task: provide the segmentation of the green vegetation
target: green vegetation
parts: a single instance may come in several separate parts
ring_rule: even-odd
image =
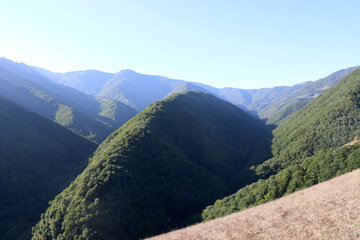
[[[202,219],[206,221],[220,217],[257,205],[267,202],[321,182],[325,181],[356,169],[360,167],[360,145],[355,146],[349,146],[338,149],[320,150],[315,156],[307,158],[301,165],[295,165],[287,168],[272,176],[265,180],[260,180],[239,190],[234,194],[217,201],[212,205],[205,208],[202,214]]]
[[[35,112],[55,121],[61,125],[66,127],[75,133],[88,139],[96,143],[100,143],[111,133],[132,117],[136,115],[136,110],[118,101],[104,98],[97,98],[93,96],[87,95],[71,88],[56,84],[38,74],[34,73],[31,67],[21,66],[17,63],[0,61],[0,97],[4,98],[30,111]]]
[[[29,239],[29,226],[39,220],[39,213],[44,211],[49,200],[54,199],[33,230],[33,240],[54,239],[138,239],[190,224],[200,219],[207,220],[212,219],[272,200],[360,167],[360,146],[342,146],[360,134],[360,70],[345,69],[318,81],[287,87],[253,90],[245,90],[229,88],[217,89],[209,86],[136,73],[128,70],[115,74],[88,71],[59,74],[38,70],[2,59],[0,63],[0,141],[0,191],[0,239]],[[205,93],[191,92],[171,95],[164,100],[148,105],[168,95],[190,89],[209,91],[230,101],[252,113],[254,109],[261,117],[278,126],[272,133],[272,155],[270,149],[271,133],[268,127],[233,105]],[[71,84],[82,90],[99,96],[90,96],[48,80],[45,75],[56,81]],[[80,135],[96,143],[103,141],[90,160],[85,161],[95,146]],[[116,100],[110,99],[104,96],[112,97],[131,104],[144,111],[136,116],[136,110]],[[46,117],[25,111],[7,100]],[[53,120],[72,131],[68,131],[49,120]],[[71,181],[82,169],[86,169],[69,185]],[[338,82],[341,77],[351,72],[348,76]],[[203,209],[216,200],[215,204]]]
[[[96,97],[97,100],[100,104],[100,110],[98,114],[100,116],[104,117],[106,122],[108,123],[116,129],[118,128],[126,122],[137,114],[137,111],[134,109],[116,100],[111,99],[104,97]]]
[[[21,240],[30,238],[31,228],[38,220],[40,215],[46,208],[48,202],[66,186],[85,168],[88,158],[96,146],[89,141],[73,133],[61,126],[46,118],[34,113],[29,112],[12,103],[0,98],[0,192],[0,239],[7,240]]]
[[[99,146],[89,164],[82,174],[78,176],[74,182],[52,201],[47,211],[41,216],[41,220],[33,229],[33,239],[138,239],[190,223],[193,215],[215,200],[227,195],[244,184],[239,174],[241,170],[266,159],[269,145],[267,136],[269,132],[265,125],[253,118],[236,107],[209,94],[192,92],[173,95],[164,100],[152,104],[113,133]]]
[[[300,100],[302,101],[296,100],[295,102],[288,105],[286,105],[283,107],[278,111],[271,115],[269,119],[267,121],[268,124],[274,124],[278,125],[280,122],[280,121],[289,116],[293,113],[296,112],[301,109],[308,103],[312,100],[310,99],[306,99],[304,100]]]
[[[241,189],[235,194],[218,201],[204,210],[202,216],[203,220],[207,220],[222,216],[280,197],[284,195],[320,182],[360,167],[360,146],[338,148],[349,142],[360,134],[360,92],[360,68],[351,73],[330,89],[326,91],[299,111],[284,119],[273,132],[274,136],[272,148],[274,157],[251,169],[256,173],[252,173],[263,179]]]
[[[352,140],[356,136],[360,136],[360,122],[356,119],[360,119],[360,110],[359,106],[360,100],[357,96],[360,91],[360,68],[351,73],[340,81],[330,89],[326,91],[299,111],[284,119],[273,132],[274,135],[272,149],[274,157],[265,162],[257,167],[257,172],[260,176],[265,177],[276,173],[282,169],[295,164],[302,163],[304,159],[313,155],[323,149],[327,149],[333,147],[339,147]]]

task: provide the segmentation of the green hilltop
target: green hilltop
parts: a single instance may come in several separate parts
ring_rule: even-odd
[[[99,146],[86,169],[75,181],[52,201],[46,213],[41,216],[41,220],[33,229],[33,239],[137,239],[156,234],[191,223],[202,208],[219,198],[225,196],[246,184],[241,176],[243,170],[254,164],[263,162],[268,156],[269,131],[265,125],[233,105],[206,93],[194,92],[187,92],[182,94],[175,94],[163,100],[152,104],[113,133]]]

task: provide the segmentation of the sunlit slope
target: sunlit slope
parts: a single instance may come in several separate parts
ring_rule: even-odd
[[[256,239],[260,240],[265,239],[299,239],[303,240],[314,239],[358,239],[360,235],[360,191],[359,187],[360,181],[360,169],[341,176],[274,201],[237,213],[221,218],[155,237],[151,240],[228,240],[232,239],[247,240]]]
[[[331,147],[339,147],[354,139],[355,136],[360,136],[360,68],[349,74],[330,89],[324,92],[318,97],[303,108],[283,121],[273,132],[274,136],[273,143],[273,152],[274,158],[266,162],[259,167],[258,171],[264,174],[273,173],[295,163],[300,163],[307,157],[311,156],[322,149],[327,149]]]

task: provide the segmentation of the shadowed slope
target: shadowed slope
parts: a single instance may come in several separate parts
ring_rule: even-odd
[[[87,160],[90,155],[95,148],[94,144],[46,118],[34,113],[29,112],[12,103],[0,98],[0,212],[0,239],[29,239],[30,227],[36,222],[49,201],[65,187],[86,166]]]

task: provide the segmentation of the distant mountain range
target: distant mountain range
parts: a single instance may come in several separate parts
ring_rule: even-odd
[[[57,83],[74,88],[85,93],[96,96],[106,97],[120,101],[140,111],[155,101],[161,100],[170,94],[190,90],[206,91],[222,99],[230,102],[246,111],[263,119],[268,119],[268,123],[274,123],[278,125],[279,121],[306,105],[309,101],[315,98],[323,91],[329,88],[342,78],[358,67],[353,67],[337,71],[324,78],[314,81],[309,81],[295,85],[290,87],[286,86],[270,88],[252,89],[222,88],[217,88],[207,85],[195,82],[189,82],[158,76],[141,74],[131,70],[123,70],[117,73],[107,73],[95,70],[91,70],[63,73],[54,73],[47,70],[35,67],[39,73]]]
[[[141,74],[131,70],[123,70],[117,73],[108,73],[95,70],[90,70],[61,73],[52,72],[42,68],[29,66],[22,63],[16,63],[0,57],[0,68],[27,80],[31,79],[31,94],[37,94],[37,97],[47,98],[47,104],[60,105],[60,107],[46,107],[51,109],[52,113],[46,112],[46,116],[54,120],[57,111],[59,113],[57,122],[67,127],[77,133],[99,143],[111,132],[135,115],[137,111],[141,111],[153,102],[161,100],[173,93],[177,93],[189,90],[196,90],[210,93],[237,106],[251,114],[265,120],[270,124],[277,124],[292,113],[302,108],[311,100],[315,98],[323,91],[329,88],[342,78],[358,67],[353,67],[337,71],[324,78],[314,81],[308,81],[290,87],[286,86],[270,88],[253,89],[217,88],[197,82],[189,82],[160,76]],[[118,106],[110,111],[104,107],[110,106],[101,103],[103,99],[114,100],[113,106]],[[14,84],[13,77],[4,75],[2,79]],[[91,126],[92,131],[88,132],[89,126]],[[24,100],[18,99],[19,104]],[[117,120],[112,116],[118,115]],[[49,104],[49,99],[54,100]]]
[[[0,96],[21,106],[30,111],[38,113],[49,118],[66,127],[76,133],[98,143],[102,142],[108,135],[119,127],[129,119],[137,114],[136,110],[118,101],[104,97],[96,97],[85,94],[75,89],[55,83],[40,74],[31,67],[24,64],[17,63],[1,58],[0,61]]]

